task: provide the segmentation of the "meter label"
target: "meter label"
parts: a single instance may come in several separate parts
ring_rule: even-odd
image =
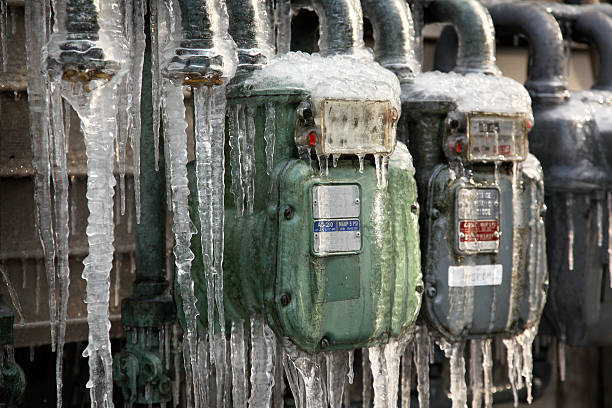
[[[448,275],[448,287],[465,287],[501,285],[503,274],[503,267],[500,263],[495,265],[459,266],[449,266]]]
[[[470,160],[523,160],[525,155],[526,133],[523,126],[524,118],[517,116],[508,117],[483,115],[476,115],[469,118],[468,134],[469,144],[468,154]]]
[[[486,252],[496,252],[499,247],[499,238],[500,234],[499,227],[500,223],[499,218],[500,194],[498,189],[494,188],[461,188],[457,190],[456,203],[456,210],[457,222],[456,235],[457,249],[461,252],[481,253]]]
[[[314,252],[318,254],[338,252],[344,252],[357,251],[361,249],[360,219],[336,219],[332,220],[314,220],[314,235],[313,239],[314,245]]]
[[[360,215],[360,190],[358,184],[321,184],[312,186],[313,241],[313,252],[318,255],[357,251],[361,250]]]

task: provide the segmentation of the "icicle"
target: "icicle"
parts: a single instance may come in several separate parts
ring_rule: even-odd
[[[367,348],[362,348],[362,408],[371,408],[372,404],[372,389],[373,383],[372,372],[370,368],[369,352]]]
[[[25,324],[23,310],[15,289],[4,267],[0,263],[0,274],[2,277],[7,288],[13,307],[16,312],[21,325]],[[41,286],[37,283],[38,292]],[[38,312],[39,303],[37,301],[37,314]],[[39,271],[37,267],[37,272]],[[39,282],[39,279],[36,280]]]
[[[597,242],[598,247],[602,248],[603,244],[603,236],[602,219],[603,217],[602,204],[601,200],[597,200],[596,207],[597,237],[598,237]]]
[[[242,174],[243,190],[245,195],[247,211],[247,214],[252,214],[253,210],[255,195],[255,160],[256,160],[254,147],[256,130],[255,125],[255,109],[249,106],[245,107],[245,123],[246,125],[242,148]]]
[[[295,366],[285,351],[283,346],[282,355],[283,361],[282,361],[285,374],[292,393],[294,397],[296,408],[302,408],[305,396],[303,390],[304,386],[303,382],[300,382],[299,374]]]
[[[573,195],[569,192],[566,202],[566,217],[568,224],[568,237],[567,235],[568,243],[568,267],[570,271],[574,271],[574,231],[573,208],[574,202]]]
[[[358,159],[359,163],[359,172],[362,173],[364,172],[364,159],[366,157],[362,154],[357,154]]]
[[[347,376],[348,382],[349,384],[353,384],[354,378],[354,352],[355,351],[352,350],[348,351],[348,371]]]
[[[180,385],[181,381],[180,370],[180,353],[174,353],[173,368],[174,366],[174,378],[172,384],[172,393],[173,407],[177,407],[180,402]],[[174,350],[179,350],[179,333],[178,325],[174,324],[172,327],[172,346]]]
[[[152,95],[153,120],[153,124],[155,164],[156,171],[159,171],[159,156],[160,134],[160,119],[161,99],[160,95],[161,85],[161,78],[159,60],[160,62],[159,26],[158,0],[149,1],[150,15],[151,47]]]
[[[169,80],[164,79],[163,83],[165,107],[164,112],[164,129],[168,147],[169,169],[172,193],[173,229],[175,240],[174,252],[176,267],[176,279],[181,295],[186,323],[186,331],[184,335],[184,357],[186,369],[191,373],[197,370],[197,327],[196,323],[199,313],[196,306],[196,298],[194,294],[194,285],[191,275],[191,262],[195,258],[190,248],[191,238],[194,232],[192,223],[189,217],[189,210],[188,203],[189,191],[187,175],[187,142],[183,88],[174,86]],[[196,407],[199,407],[199,385],[194,374],[186,377],[186,382],[193,385],[194,397]]]
[[[215,337],[209,334],[205,336],[200,337],[198,341],[197,359],[198,365],[197,370],[191,374],[198,379],[196,384],[199,384],[199,392],[196,394],[199,395],[199,399],[196,403],[203,407],[207,407],[214,404],[212,402],[212,396],[210,396],[209,381],[212,374],[212,365],[209,365],[209,360],[216,360],[217,356],[216,355],[209,358],[208,351],[215,348],[208,344],[215,342]]]
[[[401,371],[401,408],[410,408],[411,400],[412,372],[413,345],[409,344],[405,349],[404,354],[402,358]]]
[[[30,346],[29,349],[29,359],[30,363],[31,363],[35,361],[35,348],[34,346]]]
[[[430,344],[430,338],[426,326],[417,326],[415,337],[416,351],[414,359],[417,375],[417,385],[419,404],[419,408],[429,408],[429,365],[430,357],[429,352]]]
[[[291,368],[299,379],[300,389],[303,384],[303,392],[299,390],[297,399],[303,400],[304,404],[298,404],[298,407],[305,408],[325,408],[325,395],[323,389],[324,387],[321,381],[323,377],[321,366],[321,354],[309,354],[300,350],[289,342],[285,342],[284,346],[287,353],[287,363]],[[292,384],[292,379],[289,383]]]
[[[76,176],[70,176],[70,224],[70,235],[76,235],[77,229],[77,213],[76,180]]]
[[[334,168],[336,168],[338,164],[339,158],[342,156],[339,154],[335,154],[333,155],[332,156],[332,163]]]
[[[242,156],[241,149],[243,145],[245,116],[244,106],[240,105],[235,105],[228,108],[228,133],[230,150],[231,181],[232,179],[231,191],[234,196],[236,210],[238,216],[242,216],[244,206],[243,202],[244,196],[242,177]]]
[[[557,351],[558,365],[559,375],[561,382],[565,382],[566,378],[566,354],[565,345],[563,342],[559,341],[557,343]]]
[[[7,72],[8,68],[8,32],[7,28],[8,8],[7,0],[0,0],[0,31],[1,41],[2,63],[2,68],[3,72]]]
[[[36,271],[36,280],[34,292],[35,300],[35,312],[37,315],[40,311],[40,297],[41,279],[42,273],[41,269],[40,264],[37,264]]]
[[[276,22],[276,49],[278,54],[288,53],[290,51],[291,39],[291,21],[292,17],[291,0],[276,0],[275,18]]]
[[[45,261],[45,268],[48,284],[51,345],[55,351],[56,337],[56,326],[57,314],[55,276],[55,247],[53,225],[52,201],[50,184],[51,176],[51,169],[50,162],[52,149],[49,139],[49,122],[47,82],[45,76],[41,74],[42,51],[47,41],[46,30],[46,1],[29,0],[25,2],[25,25],[32,28],[26,30],[26,55],[28,78],[29,131],[32,143],[35,191],[34,195],[36,206],[36,223]],[[6,12],[6,0],[0,0],[4,13]],[[4,30],[2,35],[3,47],[6,38]],[[7,49],[4,47],[2,54],[5,59]],[[4,25],[6,15],[2,14],[2,20]],[[38,279],[36,287],[40,288]],[[37,305],[39,300],[37,296]]]
[[[341,408],[342,404],[344,387],[348,369],[348,355],[343,351],[338,351],[334,352],[329,352],[325,354],[327,375],[327,394],[330,408]]]
[[[22,289],[26,289],[27,285],[27,269],[26,258],[24,257],[25,258],[21,258],[21,262],[22,280]]]
[[[387,402],[386,406],[391,407],[397,407],[397,402],[399,386],[400,368],[400,358],[403,352],[404,344],[396,340],[392,340],[384,346],[384,357],[386,368],[387,376],[386,380]]]
[[[516,341],[522,350],[522,370],[521,374],[525,380],[525,384],[527,389],[527,403],[531,404],[533,400],[532,395],[533,371],[533,366],[532,345],[537,333],[537,325],[532,328],[527,329],[516,337]]]
[[[467,389],[465,381],[465,371],[464,348],[465,344],[461,342],[457,342],[449,343],[443,340],[438,343],[444,352],[446,357],[450,359],[450,376],[451,380],[450,390],[453,408],[467,407]]]
[[[522,357],[518,349],[517,344],[514,338],[509,339],[503,339],[503,342],[506,348],[507,355],[508,377],[513,392],[514,406],[517,407],[518,405],[518,389],[520,388],[519,383],[522,369],[521,368],[521,359]]]
[[[121,258],[120,260],[121,255],[117,254],[116,253],[115,260],[115,275],[113,292],[114,294],[114,307],[118,307],[120,303],[120,288],[121,266]]]
[[[276,350],[275,361],[275,374],[273,391],[272,402],[274,408],[284,408],[284,397],[286,389],[284,378],[283,362],[284,356],[282,348],[280,344],[277,344]]]
[[[387,186],[387,176],[389,156],[375,155],[375,163],[377,179],[377,185],[378,189],[385,189]],[[361,162],[360,164],[360,172],[361,170]]]
[[[329,155],[319,155],[318,153],[317,157],[319,165],[319,176],[322,177],[327,177],[329,173],[329,167],[328,163]]]
[[[250,375],[251,389],[251,394],[248,403],[249,408],[265,408],[269,406],[272,394],[272,387],[274,386],[275,350],[276,344],[274,334],[270,328],[265,323],[261,317],[257,316],[250,317],[251,329],[251,371]]]
[[[388,398],[387,379],[389,375],[386,369],[386,365],[384,359],[384,353],[381,346],[375,346],[368,349],[368,354],[373,381],[374,401],[374,408],[382,408],[387,406]]]
[[[484,399],[484,408],[492,408],[493,404],[493,376],[492,369],[493,365],[492,356],[492,339],[484,339],[481,343],[482,351],[481,349],[483,360],[483,377]]]
[[[128,90],[131,101],[131,108],[129,112],[129,117],[131,124],[128,134],[131,142],[133,164],[134,192],[136,216],[136,222],[140,223],[141,214],[140,183],[140,153],[141,119],[140,110],[141,106],[142,80],[146,39],[144,29],[146,0],[133,0],[133,19],[134,23],[133,30],[132,61],[129,73],[129,86]],[[159,144],[159,132],[157,129],[155,141],[157,150],[156,161],[156,169],[158,168]],[[156,123],[159,129],[159,106],[154,105],[157,109],[153,111],[157,121]],[[159,97],[159,82],[153,85],[153,93]],[[125,214],[125,200],[123,200],[122,214]]]
[[[612,193],[607,192],[606,196],[607,196],[608,220],[608,269],[609,275],[610,287],[612,287]]]
[[[53,177],[55,224],[55,238],[57,266],[57,276],[59,283],[59,293],[56,368],[57,396],[57,406],[62,407],[62,382],[63,356],[68,306],[70,278],[68,241],[69,237],[69,215],[68,192],[69,185],[67,171],[66,148],[66,135],[64,131],[65,117],[64,119],[63,103],[59,88],[52,83],[50,88],[51,106],[51,137],[53,141]]]
[[[274,103],[266,103],[265,112],[266,112],[264,137],[266,144],[265,150],[266,154],[266,172],[269,176],[272,174],[274,162],[275,140],[275,131],[276,117],[276,109]]]
[[[482,348],[484,340],[470,340],[470,363],[469,367],[470,377],[470,386],[472,394],[472,399],[471,408],[480,408],[482,404],[483,394],[483,359]]]

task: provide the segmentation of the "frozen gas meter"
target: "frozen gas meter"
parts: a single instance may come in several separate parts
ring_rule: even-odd
[[[303,349],[311,351],[362,347],[382,343],[403,333],[413,325],[419,312],[422,292],[418,226],[419,209],[411,157],[405,145],[394,141],[400,106],[398,81],[392,74],[377,65],[346,56],[322,57],[298,52],[276,57],[268,66],[238,79],[228,88],[225,217],[224,291],[226,321],[246,319],[255,314],[263,315],[280,338],[286,337]],[[199,307],[205,307],[205,284],[202,274],[194,273]],[[201,267],[201,255],[197,255],[194,268]],[[197,240],[193,239],[194,252],[199,253]],[[197,199],[193,196],[192,209],[197,209]],[[308,71],[296,71],[294,67],[308,67]]]
[[[404,87],[402,97],[402,117],[398,139],[408,142],[415,160],[420,197],[423,213],[421,218],[425,289],[424,314],[428,322],[450,341],[500,334],[513,334],[538,324],[544,303],[547,279],[543,217],[545,207],[541,168],[536,158],[528,153],[527,134],[533,123],[529,96],[522,86],[507,78],[474,73],[465,75],[430,72],[418,76],[413,84]]]

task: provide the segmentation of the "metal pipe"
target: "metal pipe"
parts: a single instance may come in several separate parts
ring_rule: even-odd
[[[416,73],[420,72],[420,65],[415,54],[414,43],[415,37],[414,26],[411,12],[404,0],[360,0],[364,15],[371,21],[373,27],[375,43],[374,51],[376,59],[382,66],[394,72],[401,81],[411,81]]]
[[[363,37],[363,18],[362,11],[359,0],[312,0],[312,5],[319,18],[320,35],[319,44],[320,53],[323,55],[352,54],[357,56],[362,55],[366,52]]]
[[[173,34],[177,37],[173,57],[164,68],[165,76],[188,85],[219,85],[221,77],[234,75],[233,45],[227,31],[228,27],[225,2],[218,0],[176,0],[179,6],[177,15],[180,14],[181,32]]]
[[[598,50],[599,57],[598,76],[592,88],[603,90],[612,90],[612,18],[600,12],[594,11],[588,11],[579,16],[576,20],[574,28],[576,34],[583,37]]]
[[[238,49],[238,71],[249,71],[264,66],[274,54],[274,47],[272,35],[272,28],[264,0],[227,0],[229,19],[229,32],[234,40]]]
[[[476,72],[496,75],[500,72],[495,63],[495,35],[492,21],[485,7],[476,0],[434,0],[425,11],[425,18],[427,23],[440,22],[449,22],[457,29],[459,43],[457,61],[454,71],[461,73]]]
[[[525,85],[533,97],[544,98],[558,100],[564,100],[569,96],[565,70],[565,58],[563,38],[560,28],[553,16],[537,5],[523,2],[519,3],[507,3],[490,6],[489,11],[496,29],[520,33],[526,36],[530,45],[528,78]]]

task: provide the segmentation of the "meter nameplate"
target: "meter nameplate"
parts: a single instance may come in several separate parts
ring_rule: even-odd
[[[395,133],[393,129],[393,109],[390,101],[323,100],[322,103],[321,144],[320,148],[323,155],[340,154],[391,154],[395,144]]]
[[[463,287],[486,286],[490,286],[501,285],[503,274],[503,265],[499,264],[493,265],[480,265],[458,266],[449,266],[448,273],[448,287]]]
[[[315,185],[312,190],[313,200],[313,218],[317,219],[324,218],[354,218],[359,217],[360,213],[359,190],[359,185]]]
[[[357,251],[361,249],[360,224],[359,219],[333,219],[331,220],[318,220],[314,221],[314,252],[318,254],[338,252],[346,252]]]
[[[458,188],[456,198],[456,240],[458,252],[478,253],[493,252],[497,252],[499,245],[499,235],[500,218],[499,214],[500,202],[500,193],[498,189],[494,188]]]
[[[524,128],[525,119],[520,116],[473,115],[468,117],[468,159],[476,161],[499,160],[521,160],[525,159],[526,132]]]
[[[331,184],[329,185],[315,185],[312,189],[313,233],[313,252],[318,255],[359,251],[361,247],[361,225],[359,220],[361,203],[359,186],[355,184]]]

